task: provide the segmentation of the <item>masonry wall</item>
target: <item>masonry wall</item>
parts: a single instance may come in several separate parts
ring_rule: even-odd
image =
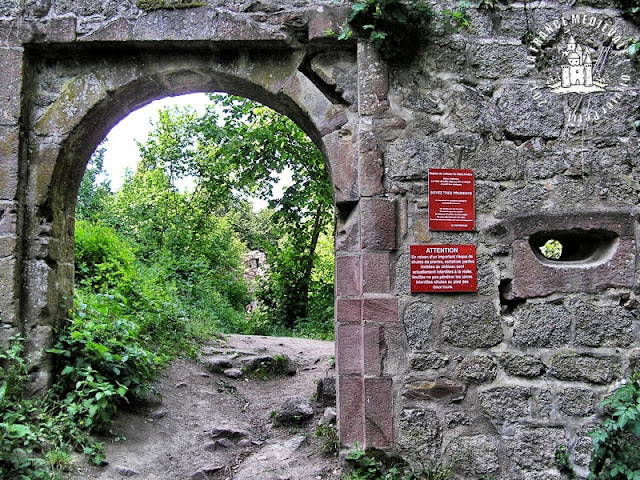
[[[637,256],[640,140],[633,124],[638,117],[639,67],[621,48],[609,51],[605,67],[608,93],[589,96],[553,93],[545,84],[548,78],[559,75],[566,35],[553,27],[565,16],[572,33],[599,54],[612,24],[622,39],[640,35],[611,2],[562,2],[510,3],[490,9],[470,8],[471,28],[449,34],[435,21],[417,58],[406,65],[388,65],[367,42],[338,42],[326,29],[339,27],[348,12],[348,2],[264,1],[210,2],[197,9],[144,11],[133,1],[0,0],[0,316],[0,343],[19,331],[29,338],[34,393],[45,390],[53,372],[45,351],[65,314],[73,284],[73,200],[88,157],[110,127],[129,112],[157,97],[196,91],[225,91],[250,97],[290,115],[322,148],[333,183],[336,209],[336,347],[340,438],[344,444],[390,449],[418,463],[432,458],[454,461],[459,478],[561,479],[553,460],[557,448],[567,447],[579,473],[585,476],[591,447],[587,433],[601,411],[598,403],[637,365],[640,354],[638,315]],[[408,248],[414,244],[474,244],[478,252],[478,292],[456,294],[411,293]],[[469,168],[475,171],[477,229],[473,232],[436,232],[428,230],[428,168]],[[540,256],[539,241],[555,236],[577,252],[575,261],[555,263]],[[598,121],[578,125],[570,119],[585,108],[600,112]]]
[[[570,36],[555,31],[533,65],[522,39],[530,41],[556,20],[579,14],[588,24],[568,24],[572,34],[596,50],[604,40],[589,25],[591,16],[615,26],[623,39],[638,35],[635,27],[622,19],[613,5],[583,3],[578,6],[545,2],[489,10],[472,10],[471,28],[464,33],[436,38],[408,69],[389,71],[389,108],[372,122],[385,160],[385,189],[398,203],[399,244],[393,256],[393,289],[399,301],[399,318],[406,337],[400,338],[394,330],[385,333],[384,373],[394,377],[395,445],[408,456],[423,461],[433,456],[455,461],[457,474],[466,479],[490,474],[498,478],[554,479],[562,477],[555,464],[556,449],[566,447],[581,477],[588,473],[591,441],[587,434],[601,412],[600,401],[637,365],[638,347],[637,221],[639,137],[632,124],[638,116],[638,62],[629,62],[624,50],[612,51],[606,66],[611,85],[630,77],[629,85],[600,120],[581,126],[569,121],[579,94],[557,95],[539,87],[552,75],[560,76],[561,48]],[[476,294],[410,293],[409,244],[477,244],[478,290]],[[428,229],[427,173],[429,167],[474,169],[476,181],[477,232],[435,232]],[[541,256],[534,239],[547,234],[568,244],[584,242],[592,250],[590,259],[556,263]],[[608,246],[597,245],[604,231],[616,239]],[[601,97],[592,97],[591,109],[605,105]]]

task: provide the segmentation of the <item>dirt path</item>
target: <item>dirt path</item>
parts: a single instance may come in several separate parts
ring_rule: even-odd
[[[203,347],[200,357],[196,360],[177,359],[161,376],[156,386],[162,396],[162,402],[148,405],[135,412],[121,412],[115,420],[111,430],[116,435],[103,438],[109,466],[93,467],[83,459],[78,460],[76,471],[67,476],[67,480],[113,480],[128,477],[147,480],[191,479],[196,480],[230,479],[237,480],[258,479],[262,480],[335,479],[339,476],[337,457],[323,454],[321,441],[315,436],[315,428],[324,411],[323,405],[314,404],[315,415],[313,419],[295,427],[274,426],[272,418],[288,397],[299,396],[309,399],[315,394],[317,380],[335,374],[329,360],[334,354],[334,343],[303,339],[254,336],[229,335],[226,342],[213,342]],[[230,360],[235,368],[248,358],[266,355],[286,355],[296,362],[297,372],[294,376],[279,376],[265,380],[258,378],[230,378],[222,373],[213,373],[210,364],[214,359]]]

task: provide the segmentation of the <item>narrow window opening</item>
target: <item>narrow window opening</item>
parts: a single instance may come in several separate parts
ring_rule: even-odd
[[[571,230],[540,232],[531,236],[529,242],[532,249],[537,258],[543,263],[552,264],[589,264],[601,262],[610,257],[616,248],[618,237],[616,233],[605,230],[593,230],[571,229]]]

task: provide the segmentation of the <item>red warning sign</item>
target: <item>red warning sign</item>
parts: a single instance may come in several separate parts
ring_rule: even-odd
[[[467,169],[437,169],[431,168],[429,172],[428,182],[429,186],[429,229],[433,231],[475,231],[475,187],[473,170]]]
[[[477,292],[477,278],[476,245],[410,245],[411,292]]]

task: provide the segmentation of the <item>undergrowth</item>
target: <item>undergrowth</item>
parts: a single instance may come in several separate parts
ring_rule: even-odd
[[[593,441],[593,449],[590,467],[590,479],[640,480],[640,373],[636,370],[626,383],[621,386],[600,404],[605,408],[604,420],[599,427],[590,433]]]
[[[375,450],[367,451],[359,449],[356,444],[356,449],[347,455],[346,459],[351,465],[351,471],[342,475],[341,480],[453,480],[453,465],[433,460],[418,468],[413,468],[407,465],[405,461],[400,458],[388,457],[384,453]]]
[[[103,446],[92,438],[93,432],[105,433],[112,418],[120,406],[146,398],[153,389],[151,383],[158,371],[168,358],[167,354],[158,354],[150,350],[149,339],[140,335],[139,328],[125,313],[123,299],[115,295],[97,295],[83,297],[88,303],[77,301],[73,313],[58,334],[53,348],[48,351],[54,357],[58,370],[57,381],[44,397],[29,398],[24,394],[29,378],[29,366],[23,355],[24,338],[17,336],[12,338],[8,349],[0,352],[0,457],[0,478],[28,480],[35,479],[58,479],[59,473],[70,467],[72,450],[88,455],[96,466],[105,463]]]

